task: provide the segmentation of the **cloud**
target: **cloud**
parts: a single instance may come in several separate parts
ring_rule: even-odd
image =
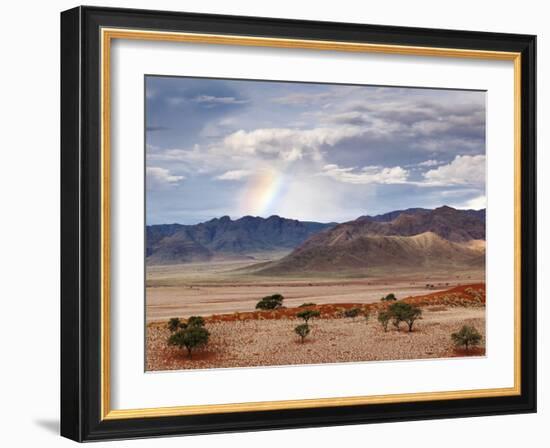
[[[477,185],[481,186],[485,184],[485,155],[477,155],[473,156],[467,155],[457,155],[454,160],[450,163],[428,171],[424,175],[424,184],[429,186],[462,185]]]
[[[457,208],[464,209],[471,209],[478,210],[486,208],[486,204],[487,202],[486,197],[485,195],[481,195],[468,200],[462,204],[456,205]]]
[[[347,111],[349,112],[333,113],[328,117],[324,117],[323,120],[326,121],[339,124],[347,124],[352,125],[359,126],[372,123],[372,119],[367,115],[357,111]]]
[[[343,140],[361,135],[363,129],[351,126],[346,127],[302,129],[278,128],[257,129],[249,132],[242,130],[232,133],[223,140],[224,146],[230,151],[243,154],[263,156],[267,158],[278,158],[285,161],[290,162],[309,156],[318,161],[321,156],[319,151],[322,146],[333,146]]]
[[[233,97],[224,97],[208,95],[200,95],[193,98],[192,101],[197,103],[209,105],[223,104],[224,105],[245,104],[249,102],[248,100],[240,99]]]
[[[355,113],[349,117],[356,120],[359,115],[367,119],[373,117],[389,121],[402,123],[407,126],[417,126],[419,131],[431,132],[430,124],[435,128],[444,129],[448,126],[462,126],[479,127],[485,125],[485,109],[484,96],[478,93],[474,96],[463,97],[464,92],[458,93],[449,92],[444,95],[446,100],[442,101],[442,96],[437,96],[418,98],[418,92],[413,89],[398,89],[391,94],[386,94],[386,98],[376,100],[356,98],[343,104],[341,108],[341,113]]]
[[[193,176],[209,173],[214,173],[229,169],[235,166],[235,169],[240,168],[243,164],[236,166],[232,159],[219,148],[212,147],[195,144],[190,149],[178,148],[170,148],[147,152],[147,164],[176,167],[179,172],[183,172]]]
[[[182,96],[172,96],[167,98],[166,100],[170,105],[174,106],[178,106],[184,103],[190,102],[202,105],[207,108],[211,108],[220,105],[238,105],[245,104],[249,102],[249,100],[242,99],[232,96],[224,96],[206,95],[202,94],[194,97]]]
[[[367,166],[358,171],[356,168],[342,168],[334,164],[330,164],[323,167],[323,171],[319,174],[323,176],[327,176],[338,181],[351,184],[400,184],[407,183],[408,177],[408,171],[398,166],[392,167]]]
[[[177,185],[180,181],[185,179],[185,177],[180,175],[172,175],[169,170],[161,167],[148,166],[146,169],[146,179],[147,189],[151,190],[156,189],[162,189],[173,186]]]
[[[459,151],[463,153],[479,153],[484,150],[485,140],[485,95],[481,92],[421,91],[417,89],[386,89],[383,94],[369,89],[364,91],[355,91],[353,95],[341,100],[329,109],[311,108],[309,115],[321,123],[362,127],[364,131],[360,139],[364,147],[374,146],[380,148],[390,146],[390,150],[405,145],[418,153],[430,153],[455,154]]]
[[[173,106],[177,106],[189,100],[187,99],[189,98],[178,96],[171,96],[167,98],[166,99],[166,100],[169,104]]]
[[[247,177],[251,174],[251,172],[247,170],[230,170],[220,175],[215,177],[216,179],[221,180],[230,180],[230,181],[243,179]]]
[[[330,92],[320,92],[318,93],[293,93],[283,96],[272,99],[272,102],[285,105],[309,105],[318,103],[330,99],[334,94]]]
[[[480,187],[485,184],[485,155],[470,156],[466,155],[462,156],[458,155],[451,163],[427,171],[421,180],[410,179],[410,171],[400,166],[389,167],[373,166],[367,166],[360,169],[353,167],[341,167],[336,164],[326,164],[319,175],[330,177],[341,182],[353,184],[405,184],[423,187],[457,186]],[[441,163],[434,160],[429,160],[421,163],[425,166],[433,166]]]
[[[443,163],[433,159],[429,159],[429,160],[424,161],[417,164],[418,166],[423,167],[429,167],[436,166]]]

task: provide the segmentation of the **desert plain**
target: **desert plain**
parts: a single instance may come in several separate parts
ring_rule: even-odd
[[[165,370],[265,366],[437,358],[485,355],[484,345],[465,351],[454,347],[450,335],[465,325],[474,326],[485,338],[485,297],[484,270],[451,272],[444,270],[422,274],[413,270],[398,270],[375,276],[347,276],[327,274],[314,276],[259,276],[248,274],[246,267],[258,263],[258,259],[250,260],[226,260],[148,267],[146,283],[146,371]],[[179,348],[166,344],[170,333],[166,325],[170,318],[177,317],[183,320],[196,315],[204,316],[210,336],[208,344],[189,357]],[[422,318],[416,322],[412,333],[403,326],[398,330],[390,324],[386,332],[377,320],[377,313],[385,307],[380,298],[392,292],[398,299],[415,304],[422,309]],[[320,311],[320,317],[309,322],[311,331],[303,343],[293,330],[301,321],[296,315],[304,303],[316,304],[307,308]],[[261,298],[276,293],[284,296],[284,307],[278,310],[256,310],[255,305]],[[370,309],[368,320],[362,315],[352,319],[342,317],[345,310],[355,307]]]

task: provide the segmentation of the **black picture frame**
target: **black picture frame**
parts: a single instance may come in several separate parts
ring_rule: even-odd
[[[78,7],[61,13],[61,352],[61,436],[80,441],[306,427],[536,412],[536,62],[536,36],[525,35],[324,22],[92,7]],[[350,42],[511,52],[521,53],[521,356],[521,394],[512,396],[278,410],[101,420],[101,264],[100,241],[101,229],[100,76],[100,31],[102,27],[250,36],[276,38]]]

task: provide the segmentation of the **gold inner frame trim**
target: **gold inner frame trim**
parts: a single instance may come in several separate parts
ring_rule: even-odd
[[[511,396],[521,394],[521,246],[521,57],[521,53],[448,48],[408,46],[313,40],[270,38],[192,33],[164,32],[129,29],[101,28],[101,212],[101,337],[100,341],[101,371],[101,420],[193,415],[253,411],[296,409],[373,404]],[[390,54],[435,57],[448,57],[513,61],[514,65],[514,259],[514,387],[504,388],[414,393],[272,401],[127,409],[111,409],[110,368],[110,155],[111,148],[110,135],[111,126],[110,107],[110,51],[112,39],[119,39],[262,47]]]

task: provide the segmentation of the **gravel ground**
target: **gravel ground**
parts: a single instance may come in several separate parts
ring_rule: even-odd
[[[457,331],[465,324],[475,326],[485,338],[485,307],[460,307],[448,308],[440,306],[423,307],[423,319],[416,322],[413,333],[408,333],[404,323],[398,333],[390,324],[386,333],[376,319],[376,315],[371,316],[367,324],[361,316],[354,320],[342,318],[319,319],[310,322],[311,332],[303,344],[294,332],[294,327],[303,321],[292,318],[285,318],[277,320],[249,320],[226,322],[210,322],[206,326],[212,335],[207,346],[194,352],[192,359],[188,359],[184,351],[166,344],[169,333],[164,324],[148,324],[147,329],[147,349],[146,370],[166,370],[263,366],[344,362],[438,358],[461,356],[466,353],[455,351],[450,337],[451,333]],[[484,355],[484,347],[471,351],[469,355]]]

